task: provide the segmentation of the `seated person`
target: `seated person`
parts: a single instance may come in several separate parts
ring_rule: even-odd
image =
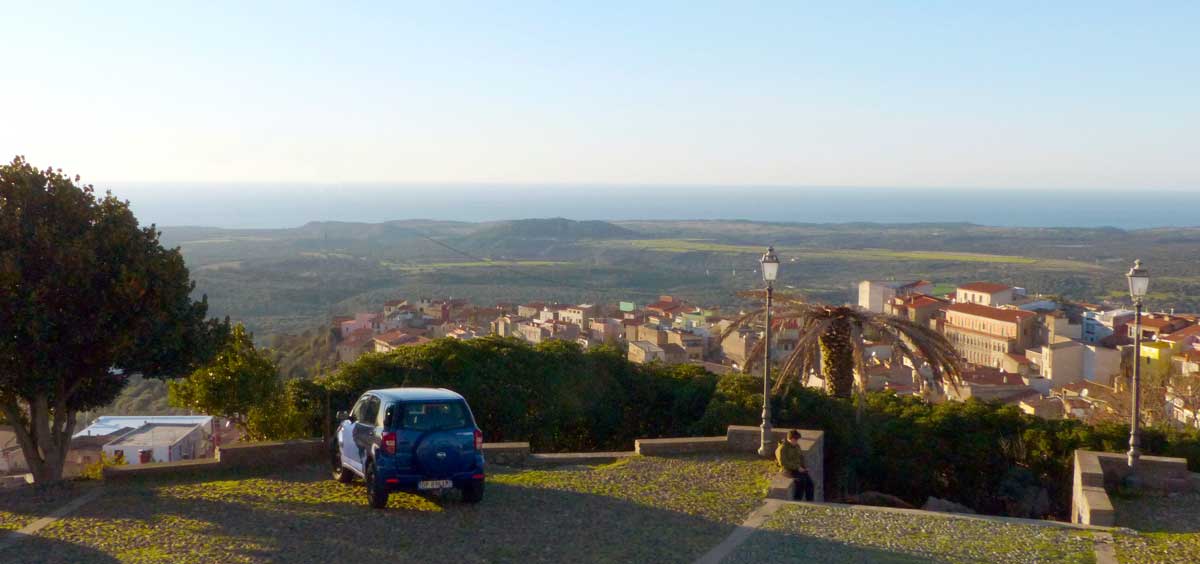
[[[776,459],[781,468],[781,474],[793,479],[795,484],[795,499],[812,501],[814,494],[814,485],[804,465],[804,454],[799,442],[801,436],[798,430],[793,429],[788,432],[787,439],[778,446],[776,452]]]

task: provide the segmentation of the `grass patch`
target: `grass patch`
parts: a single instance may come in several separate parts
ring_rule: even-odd
[[[410,272],[433,271],[456,268],[517,267],[541,267],[569,265],[574,263],[562,261],[516,260],[487,260],[485,261],[467,261],[412,264],[384,261],[380,264],[393,270]]]
[[[27,562],[302,562],[384,561],[393,562],[690,562],[720,542],[761,501],[771,463],[753,457],[696,456],[676,458],[634,458],[604,465],[531,470],[492,466],[483,503],[473,505],[462,503],[455,492],[442,497],[395,493],[386,511],[369,509],[361,483],[341,484],[330,479],[324,466],[311,466],[251,477],[221,472],[205,480],[179,480],[108,485],[105,495],[45,530],[32,542],[21,543],[4,561]]]
[[[1020,563],[1049,562],[1094,563],[1093,540],[1090,532],[1054,527],[935,516],[909,515],[848,508],[792,505],[781,509],[726,562],[747,563],[794,561],[815,562],[876,562],[899,563],[934,562],[979,562]]]
[[[904,251],[874,248],[864,249],[819,249],[795,247],[778,247],[778,252],[785,259],[824,259],[890,261],[935,261],[942,262],[1066,266],[1078,268],[1093,268],[1089,264],[1074,261],[1037,259],[1023,256],[962,252],[938,251]],[[762,254],[762,246],[726,244],[704,239],[635,239],[631,240],[607,240],[591,242],[591,245],[614,248],[630,248],[648,251],[671,253],[702,252],[739,254],[744,253]]]
[[[77,497],[85,494],[98,485],[94,483],[66,482],[47,489],[35,487],[23,487],[8,491],[0,492],[0,531],[18,530],[32,523],[38,519],[66,504]]]
[[[1115,533],[1114,537],[1116,553],[1119,561],[1132,563],[1147,562],[1172,562],[1189,563],[1200,562],[1200,492],[1170,497],[1155,495],[1111,496],[1119,526],[1138,530],[1140,534]]]

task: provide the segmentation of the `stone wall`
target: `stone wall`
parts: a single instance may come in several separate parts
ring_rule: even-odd
[[[638,439],[635,443],[636,451],[532,454],[528,442],[486,443],[482,447],[487,463],[502,465],[559,465],[608,463],[634,455],[665,456],[705,453],[736,452],[754,453],[759,445],[759,427],[729,426],[726,436],[649,439]],[[231,469],[268,469],[310,464],[328,464],[328,448],[320,438],[278,442],[237,443],[220,447],[216,458],[185,461],[107,467],[104,471],[105,480],[115,480],[181,475]],[[824,500],[823,431],[801,430],[805,461],[814,484],[814,497],[817,502]],[[784,440],[789,429],[775,429],[773,436],[777,442]]]
[[[663,456],[717,452],[725,452],[729,450],[726,436],[710,437],[663,438],[653,439],[639,439],[635,441],[635,452],[640,455],[651,456]]]
[[[315,463],[327,460],[329,451],[325,442],[319,439],[305,439],[292,441],[270,442],[238,443],[218,448],[217,458],[224,468],[246,468],[283,467]]]
[[[814,501],[824,501],[824,432],[817,430],[808,430],[800,429],[801,436],[800,443],[805,455],[805,465],[814,484]],[[730,451],[756,453],[761,443],[761,428],[753,426],[731,426],[727,427],[727,439]],[[790,428],[774,428],[772,433],[774,445],[785,440]]]
[[[219,447],[216,458],[105,467],[103,473],[105,480],[119,480],[193,474],[229,469],[267,469],[326,462],[328,452],[324,442],[318,438],[277,442],[238,443]]]
[[[1130,473],[1125,454],[1077,450],[1074,454],[1074,466],[1072,490],[1072,522],[1081,524],[1107,526],[1115,526],[1116,516],[1107,492],[1114,490],[1124,483]],[[1154,456],[1142,456],[1139,461],[1137,475],[1139,488],[1165,493],[1178,493],[1192,491],[1196,486],[1192,475],[1188,472],[1186,459]]]
[[[729,426],[725,437],[696,437],[649,439],[638,439],[635,443],[635,449],[638,454],[648,456],[666,456],[705,453],[729,452],[756,453],[760,446],[761,432],[759,427],[745,426]],[[824,501],[824,431],[800,430],[801,434],[800,445],[804,452],[806,467],[814,484],[814,501]],[[785,440],[791,428],[772,429],[773,446]]]
[[[519,465],[526,461],[530,454],[530,446],[528,442],[505,442],[501,443],[483,443],[483,451],[486,462],[502,465]]]

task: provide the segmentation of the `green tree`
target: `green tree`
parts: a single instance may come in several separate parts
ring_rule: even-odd
[[[252,413],[266,415],[273,403],[277,402],[281,389],[277,368],[266,352],[255,349],[252,336],[240,323],[234,326],[228,339],[211,363],[198,369],[186,378],[169,382],[168,398],[171,405],[199,411],[210,415],[224,417],[235,423],[244,434],[251,435],[248,423]]]
[[[204,362],[228,330],[227,323],[206,318],[207,302],[190,298],[194,287],[178,249],[163,249],[154,226],[140,227],[126,203],[108,194],[98,198],[93,188],[52,169],[37,170],[20,157],[0,167],[0,410],[13,429],[36,482],[59,481],[78,412],[106,405],[116,397],[132,373],[160,379],[182,375]]]

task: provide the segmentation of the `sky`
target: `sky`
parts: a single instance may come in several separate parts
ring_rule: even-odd
[[[7,2],[0,20],[0,109],[0,159],[22,153],[37,166],[57,166],[96,184],[126,186],[133,194],[183,192],[176,183],[198,183],[220,191],[219,183],[490,183],[500,185],[649,185],[1200,190],[1200,2],[571,2],[54,2]]]

